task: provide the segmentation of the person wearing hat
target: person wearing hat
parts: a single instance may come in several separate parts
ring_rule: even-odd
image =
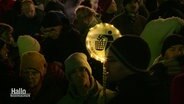
[[[59,104],[102,104],[103,100],[103,88],[101,84],[96,80],[94,78],[92,75],[92,70],[87,60],[87,56],[84,53],[76,52],[72,54],[65,60],[65,73],[67,78],[69,82],[69,87],[67,93],[58,103]],[[115,94],[113,91],[106,89],[106,95],[107,103]]]
[[[174,76],[182,71],[181,68],[181,67],[183,63],[180,59],[182,58],[179,58],[184,56],[184,37],[181,35],[177,34],[173,34],[169,36],[164,40],[161,50],[161,54],[160,52],[161,55],[156,58],[154,63],[151,67],[151,68],[155,65],[159,64],[163,66],[163,67],[160,68],[163,69],[161,68],[165,68],[166,69],[168,74],[173,77]],[[155,70],[154,68],[150,70],[153,70],[151,71]],[[160,70],[160,69],[155,69],[158,70]]]
[[[169,84],[170,85],[175,76],[176,76],[181,73],[183,73],[183,67],[184,63],[183,59],[184,55],[184,37],[182,35],[178,34],[173,34],[169,36],[164,40],[161,50],[161,55],[157,57],[153,65],[152,65],[150,69],[152,72],[156,73],[161,70],[165,70],[165,73],[169,76],[167,76]],[[155,69],[154,66],[157,66]]]
[[[107,70],[108,74],[108,80],[109,82],[113,82],[116,84],[116,88],[118,95],[108,104],[162,104],[160,103],[155,103],[158,102],[156,98],[160,93],[154,94],[159,91],[153,89],[157,87],[153,86],[157,83],[154,83],[153,85],[151,77],[149,74],[147,69],[149,64],[150,58],[150,51],[148,45],[143,39],[138,36],[133,35],[129,35],[127,34],[115,40],[110,46],[107,50],[106,54],[105,69]]]
[[[170,104],[181,104],[184,102],[183,99],[184,94],[183,96],[184,89],[183,91],[184,73],[183,75],[184,69],[184,38],[182,35],[178,34],[173,34],[169,36],[164,40],[161,51],[161,55],[158,57],[156,61],[157,63],[154,64],[153,67],[157,65],[157,67],[151,69],[154,70],[154,74],[159,72],[162,70],[166,71],[165,72],[164,74],[168,76],[165,76],[166,82],[169,84],[167,85],[170,89]]]
[[[162,57],[164,57],[164,59],[170,59],[174,58],[178,56],[184,55],[184,38],[183,36],[178,34],[173,34],[175,35],[171,35],[167,37],[164,41],[161,52]]]
[[[74,52],[81,52],[85,51],[85,47],[84,44],[82,44],[80,37],[80,33],[70,25],[68,18],[61,12],[57,11],[51,11],[46,13],[42,22],[42,28],[40,29],[42,34],[40,35],[41,37],[40,43],[42,50],[42,52],[47,60],[49,69],[53,68],[57,71],[54,72],[62,72],[64,71],[63,68],[61,68],[63,64],[65,59],[71,54]],[[60,77],[58,75],[56,76]],[[52,71],[54,70],[49,70]],[[59,73],[55,73],[57,74]]]
[[[25,80],[26,84],[28,87],[30,91],[32,96],[36,96],[42,86],[42,84],[44,79],[45,73],[46,75],[47,64],[45,59],[43,55],[36,51],[27,51],[29,52],[25,52],[21,57],[20,64],[20,76]],[[34,92],[35,91],[37,92]]]
[[[47,57],[45,57],[47,61],[47,62],[51,63],[55,61],[62,63],[64,63],[64,61],[67,57],[69,55],[74,52],[80,51],[78,52],[83,52],[85,48],[84,44],[82,44],[80,37],[80,33],[74,28],[73,28],[64,14],[60,12],[51,11],[51,12],[46,13],[42,22],[42,27],[41,29],[43,41],[40,42],[41,44],[43,54]]]
[[[47,63],[44,56],[40,53],[36,51],[30,51],[23,53],[23,55],[21,56],[20,65],[20,70],[19,75],[22,81],[22,88],[25,88],[27,93],[30,93],[30,97],[28,97],[28,101],[27,99],[24,104],[26,103],[37,104],[51,104],[56,103],[59,99],[61,97],[64,95],[62,91],[64,90],[60,88],[55,84],[53,82],[52,84],[48,83],[48,78],[46,77],[48,66],[47,68]],[[22,102],[20,103],[22,104]]]
[[[177,34],[173,34],[169,36],[164,40],[161,50],[161,55],[156,59],[154,63],[149,69],[149,71],[153,74],[151,75],[159,79],[162,84],[163,82],[165,86],[170,95],[170,103],[173,104],[181,104],[183,98],[181,98],[182,94],[182,91],[181,86],[183,86],[181,83],[183,79],[182,77],[183,77],[184,61],[184,37],[181,35]]]

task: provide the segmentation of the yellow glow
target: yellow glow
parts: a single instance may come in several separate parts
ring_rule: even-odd
[[[106,47],[106,43],[104,43],[102,42],[109,41],[107,38],[107,37],[104,36],[109,35],[113,37],[113,40],[115,40],[115,39],[120,37],[121,35],[119,31],[119,30],[116,29],[113,25],[106,23],[101,23],[94,26],[95,27],[90,28],[86,38],[86,46],[89,53],[91,57],[103,63],[104,62],[106,58],[105,57],[105,48],[102,48],[102,46]],[[98,40],[96,39],[100,37],[99,36],[103,36],[101,38],[101,42]],[[108,34],[109,31],[112,31],[112,34]]]

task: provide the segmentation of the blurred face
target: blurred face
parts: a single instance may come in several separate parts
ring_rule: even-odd
[[[115,1],[113,0],[112,1],[112,2],[106,11],[108,13],[115,13],[117,10],[117,5]]]
[[[76,88],[79,94],[79,95],[83,96],[87,95],[88,91],[90,87],[90,78],[86,68],[82,67],[78,68],[74,71],[76,72],[72,72],[70,77],[72,85],[74,85]]]
[[[137,13],[137,12],[139,8],[139,1],[137,0],[133,0],[125,6],[125,9],[130,13]]]
[[[22,74],[25,81],[28,86],[28,87],[33,88],[39,85],[41,80],[41,76],[40,72],[33,68],[30,68],[26,69],[25,71],[25,68],[22,72]]]
[[[92,7],[90,7],[96,11],[98,7],[98,4],[99,0],[90,0],[90,3]]]
[[[108,51],[106,56],[107,58],[105,64],[105,68],[108,73],[108,78],[110,82],[117,82],[119,81],[125,77],[131,74],[132,72],[123,65],[111,51]]]
[[[184,55],[184,45],[176,45],[172,46],[166,50],[164,57],[166,59],[172,59],[177,57],[178,56]]]
[[[76,19],[74,21],[75,26],[79,29],[80,32],[83,32],[87,30],[91,27],[97,24],[98,23],[99,23],[98,19],[94,13],[89,10],[85,9],[80,9],[76,11]]]
[[[6,60],[8,57],[8,50],[6,44],[4,44],[0,51],[0,55],[3,60]]]
[[[44,36],[44,37],[48,37],[53,39],[57,39],[60,35],[61,31],[63,27],[60,25],[59,26],[55,26],[46,28],[42,28],[41,30]]]
[[[25,16],[29,18],[33,18],[35,15],[35,8],[34,4],[30,3],[23,3],[22,8],[22,12]]]

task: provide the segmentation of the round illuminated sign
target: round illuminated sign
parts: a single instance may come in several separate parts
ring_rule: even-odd
[[[87,35],[86,40],[86,46],[88,51],[92,58],[93,58],[99,61],[104,62],[105,60],[105,51],[114,40],[120,37],[121,37],[121,35],[118,29],[116,29],[113,25],[106,23],[102,23],[98,24],[91,28],[90,29]]]

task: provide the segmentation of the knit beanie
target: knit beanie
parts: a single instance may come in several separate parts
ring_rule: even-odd
[[[148,45],[141,37],[132,35],[125,35],[117,39],[111,44],[110,49],[113,53],[121,62],[122,63],[130,69],[134,71],[141,72],[145,72],[149,64],[151,55],[150,52],[149,46]]]
[[[90,75],[92,75],[92,71],[91,67],[88,62],[87,60],[87,56],[83,53],[82,53],[77,52],[72,54],[65,60],[64,65],[65,63],[65,69],[66,77],[69,78],[70,78],[70,74],[73,72],[75,72],[75,69],[81,67],[85,67]]]
[[[164,40],[164,41],[161,51],[162,56],[164,56],[165,53],[167,49],[171,47],[172,46],[181,44],[184,45],[184,37],[182,35],[174,34],[169,36]]]
[[[40,53],[36,51],[27,51],[29,52],[25,52],[21,57],[20,64],[20,75],[22,75],[22,71],[27,69],[29,68],[33,68],[38,71],[39,71],[42,77],[46,74],[46,66],[47,64],[45,59],[43,55]]]
[[[42,24],[43,27],[46,28],[60,25],[69,24],[69,21],[64,14],[64,13],[57,11],[59,12],[53,11],[51,11],[47,13],[46,14],[43,19]]]
[[[38,41],[34,38],[29,35],[21,35],[23,36],[19,36],[17,42],[19,53],[20,57],[24,52],[31,51],[38,51],[39,53],[40,49],[40,45]]]

